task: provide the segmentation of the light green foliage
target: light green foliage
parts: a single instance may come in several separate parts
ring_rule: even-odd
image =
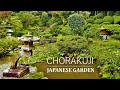
[[[36,25],[39,20],[40,20],[39,17],[33,15],[32,12],[28,11],[21,11],[17,14],[19,17],[21,21],[22,19],[22,21],[24,28],[28,28],[30,26]]]
[[[87,20],[86,18],[86,22],[89,23],[94,23],[94,16],[90,16]]]
[[[85,19],[86,19],[90,16],[90,12],[88,11],[79,11],[79,14]]]
[[[44,77],[44,73],[42,72],[36,72],[34,73],[30,73],[29,77],[31,78],[29,79],[40,79]]]
[[[103,18],[103,22],[110,22],[111,24],[114,23],[114,20],[112,16],[106,16]]]
[[[114,20],[115,25],[116,24],[120,24],[120,16],[113,16]]]
[[[62,35],[72,35],[73,34],[69,26],[69,25],[64,26],[62,25],[58,27],[62,28],[60,31]]]
[[[96,19],[94,22],[94,24],[101,24],[103,21],[103,19]]]
[[[120,25],[118,24],[112,24],[108,25],[102,24],[101,26],[111,31],[120,31]]]
[[[0,55],[1,57],[7,54],[11,51],[13,51],[16,47],[17,49],[18,44],[19,44],[17,39],[12,37],[13,38],[8,38],[0,39]]]
[[[99,38],[100,36],[100,34],[98,28],[102,27],[101,26],[101,24],[92,24],[90,28],[86,29],[83,34],[83,36],[85,36],[87,38]]]
[[[104,17],[103,13],[99,13],[93,17],[96,19],[102,19]]]
[[[84,31],[83,27],[84,23],[85,25],[84,18],[82,17],[78,14],[72,14],[74,15],[70,15],[68,19],[68,23],[70,27],[73,32],[73,33],[81,35],[83,32]]]
[[[37,62],[41,62],[42,61],[47,60],[48,57],[58,57],[58,50],[56,44],[52,43],[48,44],[46,44],[43,46],[37,47],[33,53],[33,56],[28,59],[27,61],[29,64],[33,64]]]

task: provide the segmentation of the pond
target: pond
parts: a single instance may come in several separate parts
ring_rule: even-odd
[[[94,72],[55,72],[47,73],[47,68],[52,66],[48,65],[46,61],[43,62],[40,62],[32,65],[35,66],[36,66],[38,70],[39,71],[44,73],[46,78],[47,77],[50,79],[100,79],[101,78],[99,74],[99,71],[96,67],[96,61],[94,61],[94,65],[93,63],[92,67],[94,67]],[[0,58],[0,74],[1,72],[0,76],[1,75],[3,71],[9,67],[10,67],[10,65],[14,62],[12,61],[16,60],[17,56],[5,56],[7,57]],[[92,66],[90,65],[78,65],[78,67],[82,67],[80,66],[85,67],[90,67]],[[76,65],[72,64],[71,63],[71,67],[73,67]],[[59,65],[54,64],[54,67],[56,67]],[[61,67],[63,67],[66,65],[61,65]]]

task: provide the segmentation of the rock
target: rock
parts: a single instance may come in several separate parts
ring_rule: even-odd
[[[30,73],[34,73],[37,72],[37,67],[29,66],[29,71]]]

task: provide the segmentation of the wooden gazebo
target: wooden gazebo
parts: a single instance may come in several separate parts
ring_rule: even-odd
[[[107,36],[109,33],[108,29],[102,27],[97,29],[100,30],[100,36],[102,36],[104,40],[107,40]]]

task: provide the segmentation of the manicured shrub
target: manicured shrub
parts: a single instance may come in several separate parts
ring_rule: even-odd
[[[103,19],[96,19],[94,22],[94,24],[101,24],[103,21]]]
[[[114,23],[114,20],[112,16],[106,16],[103,18],[103,22],[110,22],[111,24]]]
[[[43,26],[45,26],[49,20],[49,17],[47,12],[43,12],[41,16],[41,21]]]
[[[12,51],[16,48],[17,48],[19,43],[17,39],[12,37],[13,38],[6,38],[0,39],[0,57],[7,55],[10,51]]]
[[[59,28],[57,23],[53,23],[55,24],[51,25],[49,29],[50,29],[50,34],[54,35],[52,36],[58,36],[56,35],[60,34],[60,28]]]
[[[120,16],[113,16],[114,20],[115,25],[116,24],[120,24]]]
[[[78,53],[83,49],[87,47],[87,40],[83,37],[79,36],[67,35],[68,36],[64,36],[60,39],[59,40],[58,42],[57,40],[57,44],[59,51],[60,52],[65,54],[63,55],[67,55],[71,53],[76,53],[74,52]]]
[[[92,26],[92,25],[93,24],[89,23],[87,24],[86,24],[82,27],[84,27],[84,30],[86,30]]]
[[[87,38],[99,38],[100,37],[98,28],[102,27],[101,26],[101,24],[95,24],[91,25],[91,27],[85,30],[83,34],[83,36],[85,36]]]
[[[70,25],[65,25],[67,26],[61,26],[59,27],[63,29],[60,30],[62,35],[72,35],[73,34],[69,26]]]

